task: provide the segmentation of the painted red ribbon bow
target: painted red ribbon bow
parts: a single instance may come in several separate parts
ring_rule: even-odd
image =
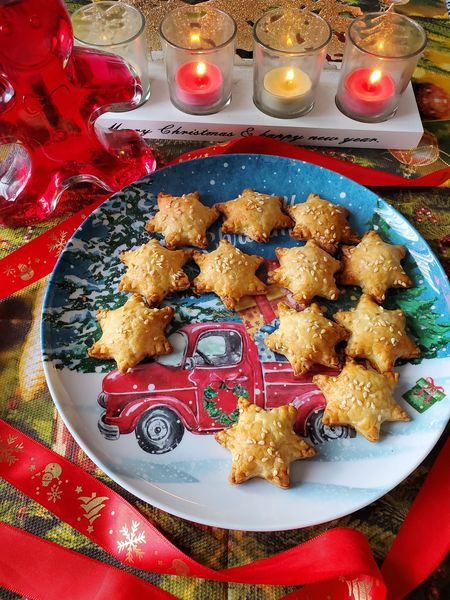
[[[424,399],[424,403],[428,403],[429,400],[433,395],[436,391],[445,392],[444,388],[441,386],[437,386],[434,381],[432,377],[426,377],[427,384],[413,394],[417,396],[421,396],[424,392],[428,392],[428,396]]]

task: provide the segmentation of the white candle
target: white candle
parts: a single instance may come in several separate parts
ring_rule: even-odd
[[[303,111],[307,111],[311,106],[313,101],[312,86],[312,82],[308,74],[297,67],[291,67],[277,67],[267,72],[263,81],[262,101],[267,108],[280,116],[293,116]]]

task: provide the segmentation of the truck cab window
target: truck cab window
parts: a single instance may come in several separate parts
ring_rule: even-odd
[[[236,364],[240,362],[242,357],[242,339],[240,333],[232,331],[215,332],[206,332],[199,337],[195,352],[197,364],[203,365],[207,364],[217,366],[228,366]]]

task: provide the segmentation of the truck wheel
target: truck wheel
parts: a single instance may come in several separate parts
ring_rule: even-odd
[[[184,427],[179,417],[175,412],[168,408],[163,406],[159,406],[148,410],[143,414],[138,423],[135,432],[138,443],[143,450],[152,454],[161,454],[166,453],[174,449],[180,442],[184,433]]]
[[[323,424],[322,419],[324,408],[320,407],[312,412],[308,417],[306,423],[306,434],[314,445],[335,439],[344,439],[349,437],[352,438],[356,436],[356,432],[352,427],[337,425],[328,426]]]

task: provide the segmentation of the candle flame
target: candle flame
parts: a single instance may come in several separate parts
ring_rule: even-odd
[[[370,84],[374,85],[375,84],[380,80],[382,75],[381,70],[377,69],[375,69],[371,74],[369,77],[369,80]]]
[[[285,80],[288,85],[293,83],[294,77],[294,70],[292,69],[288,69],[288,72],[287,70],[286,75]]]
[[[197,62],[196,71],[197,75],[200,76],[204,75],[206,71],[206,66],[204,62],[199,62],[198,64]]]
[[[191,33],[190,38],[190,40],[192,44],[201,42],[200,41],[200,37],[199,33]]]
[[[287,46],[291,47],[293,46],[293,42],[292,38],[288,34],[286,41]]]

